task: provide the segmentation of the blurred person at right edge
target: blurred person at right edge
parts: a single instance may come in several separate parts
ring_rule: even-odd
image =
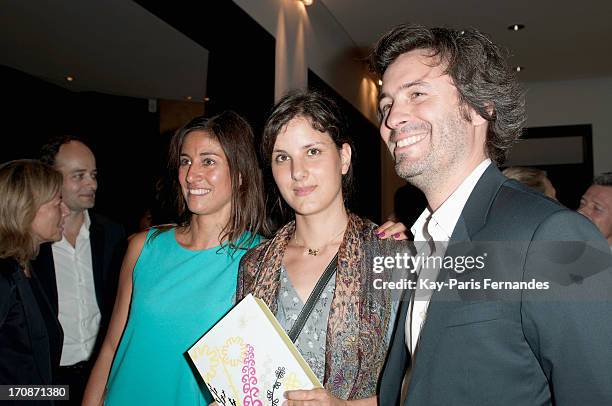
[[[594,179],[593,183],[587,190],[581,198],[580,205],[578,212],[586,216],[592,221],[607,240],[609,246],[612,252],[612,172],[607,172],[598,176]]]
[[[397,174],[423,191],[429,204],[412,228],[419,251],[443,257],[448,266],[418,268],[417,288],[407,291],[398,312],[398,319],[379,387],[380,405],[442,406],[612,405],[612,273],[610,249],[598,231],[587,219],[519,183],[507,179],[497,168],[521,133],[525,118],[525,96],[501,50],[485,35],[474,29],[430,28],[418,25],[401,25],[382,36],[371,53],[371,65],[382,81],[379,103],[380,135],[394,158]],[[482,261],[482,267],[462,268],[468,259]],[[421,281],[441,282],[439,289]]]
[[[248,252],[241,262],[237,292],[237,301],[251,293],[268,305],[325,388],[319,389],[289,391],[285,393],[288,406],[345,404],[376,405],[376,385],[386,355],[397,307],[388,290],[376,287],[372,265],[374,257],[391,257],[404,250],[407,244],[396,239],[402,238],[389,228],[378,228],[375,224],[348,211],[344,202],[352,186],[352,142],[347,131],[344,117],[335,102],[319,92],[294,91],[282,98],[275,107],[265,126],[261,149],[266,170],[271,171],[277,191],[277,203],[290,221],[275,233],[274,237]],[[378,238],[383,232],[394,238],[382,240]],[[312,310],[304,312],[312,302]]]
[[[549,179],[548,179],[546,171],[536,168],[515,166],[507,168],[502,172],[508,179],[513,179],[539,192],[552,199],[556,200],[556,190]]]
[[[0,165],[0,385],[19,387],[26,385],[52,385],[60,362],[63,337],[61,326],[53,312],[36,273],[32,268],[31,261],[38,253],[41,243],[61,240],[64,221],[69,211],[61,199],[62,174],[50,167],[35,160],[15,160]],[[54,405],[54,400],[29,400],[26,405]],[[20,401],[2,400],[1,404],[24,404]]]

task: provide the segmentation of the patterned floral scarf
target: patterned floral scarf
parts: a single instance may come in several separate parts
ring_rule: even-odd
[[[373,256],[394,255],[404,248],[398,241],[380,240],[374,235],[376,224],[350,213],[348,224],[338,252],[335,293],[332,300],[327,329],[325,375],[323,385],[335,396],[341,399],[360,399],[375,395],[378,378],[384,362],[388,345],[385,338],[389,324],[393,322],[391,300],[389,291],[374,289],[373,282],[375,275],[372,270]],[[265,302],[274,314],[277,310],[277,300],[280,283],[280,269],[285,250],[295,231],[295,222],[290,222],[278,231],[274,237],[248,252],[241,261],[237,292],[237,301],[251,293]]]

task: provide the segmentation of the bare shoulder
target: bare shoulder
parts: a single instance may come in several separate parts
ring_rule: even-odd
[[[139,253],[142,249],[147,238],[148,232],[149,231],[145,230],[134,234],[130,236],[129,241],[128,251],[133,251],[131,250],[137,249]]]
[[[148,230],[136,233],[130,236],[128,244],[127,251],[125,255],[124,262],[130,262],[134,265],[140,254],[147,239],[148,234]]]

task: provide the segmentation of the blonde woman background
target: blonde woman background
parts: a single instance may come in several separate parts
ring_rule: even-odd
[[[36,276],[32,271],[31,262],[37,255],[41,243],[61,240],[64,219],[68,211],[61,198],[62,175],[50,167],[38,161],[28,160],[18,160],[0,164],[0,385],[49,385],[53,383],[53,370],[59,366],[63,337],[60,325],[52,310]],[[31,401],[30,404],[52,404],[52,401]]]

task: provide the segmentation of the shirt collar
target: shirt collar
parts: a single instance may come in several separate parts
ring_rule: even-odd
[[[88,213],[88,210],[84,210],[84,221],[82,226],[82,230],[83,228],[88,231],[89,231],[91,223],[90,217]]]
[[[89,226],[91,226],[91,220],[89,216],[89,211],[85,210],[84,209],[83,216],[83,224],[81,224],[81,229],[79,230],[79,234],[76,238],[81,238],[88,239],[89,237]]]
[[[84,218],[83,222],[79,231],[78,237],[87,238],[89,238],[89,233],[90,235],[89,228],[90,230],[91,221],[90,217],[88,213],[88,210],[84,210]]]
[[[89,238],[89,229],[91,224],[91,220],[87,210],[84,210],[84,220],[82,224],[78,234],[77,239],[80,237]],[[65,236],[62,233],[62,239],[51,244],[54,246],[58,245],[59,246],[70,246]]]
[[[491,160],[487,158],[480,163],[464,180],[459,186],[433,214],[427,206],[411,228],[411,230],[416,240],[428,240],[430,235],[434,241],[449,241],[462,211],[477,182],[490,164]]]

